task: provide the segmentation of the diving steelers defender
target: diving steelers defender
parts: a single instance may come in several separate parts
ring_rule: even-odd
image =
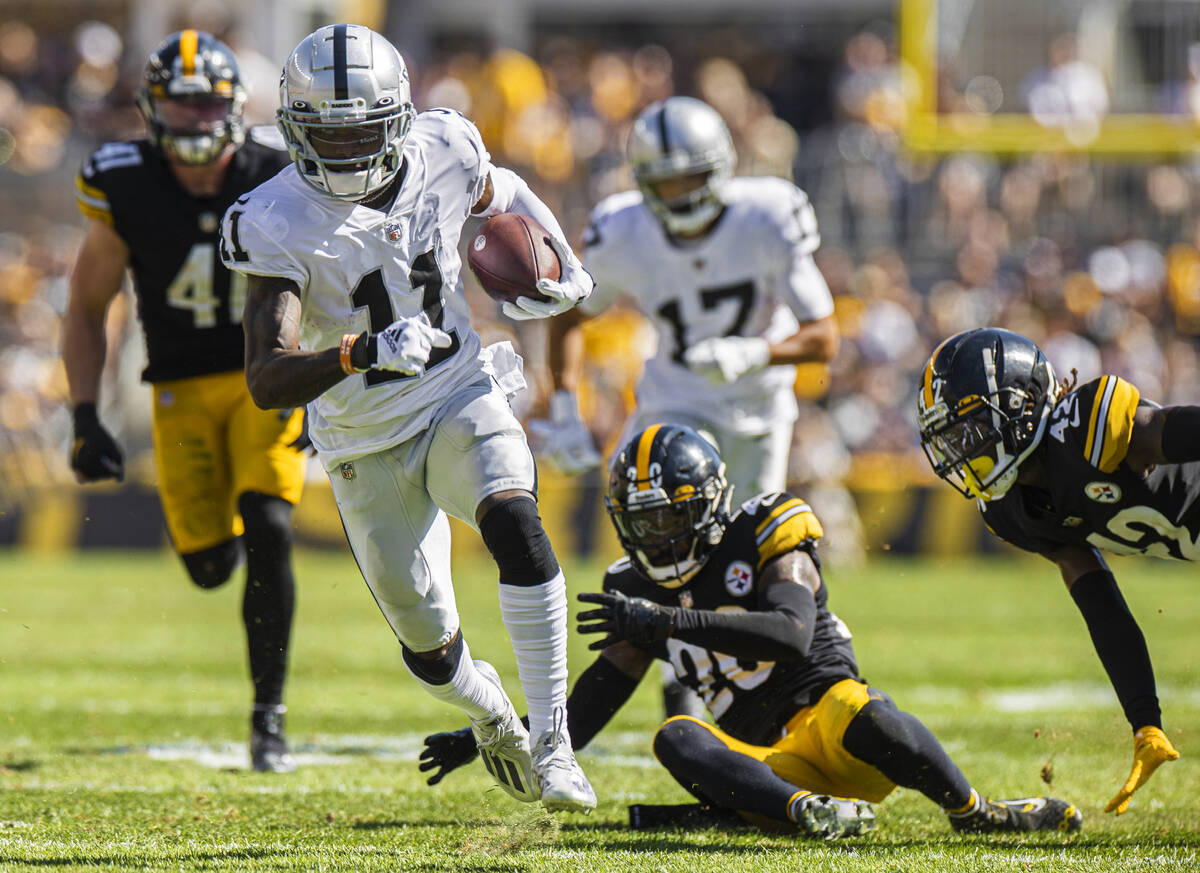
[[[563,713],[567,692],[565,580],[536,511],[534,460],[507,398],[525,385],[518,359],[508,342],[482,348],[462,292],[459,240],[467,217],[519,211],[549,230],[561,267],[561,281],[543,280],[503,309],[516,318],[544,317],[567,310],[591,292],[592,281],[566,243],[552,213],[515,173],[494,166],[475,126],[458,112],[442,109],[415,113],[404,60],[387,40],[363,26],[340,24],[320,28],[301,42],[284,66],[278,122],[295,163],[235,203],[224,218],[222,255],[229,267],[249,277],[246,311],[246,379],[256,403],[267,409],[308,403],[311,437],[330,480],[352,552],[372,594],[402,647],[403,662],[424,690],[467,713],[490,774],[511,796],[555,809],[591,810],[596,796],[574,757]],[[530,712],[527,733],[490,663],[473,659],[460,627],[450,572],[449,513],[478,530],[499,568],[499,601]]]
[[[158,487],[172,543],[195,585],[208,590],[222,585],[244,559],[247,573],[242,610],[254,691],[250,752],[254,770],[285,772],[295,767],[284,736],[283,699],[294,597],[291,557],[291,510],[301,496],[305,458],[299,447],[303,423],[302,410],[264,411],[255,408],[244,383],[242,313],[246,281],[223,267],[218,252],[220,217],[237,196],[271,177],[289,162],[285,153],[246,137],[242,113],[246,97],[232,50],[206,32],[185,29],[166,38],[148,59],[137,101],[148,129],[145,139],[105,144],[87,159],[77,180],[77,202],[89,224],[71,276],[62,347],[74,410],[75,435],[70,461],[80,482],[124,478],[123,452],[98,417],[99,385],[105,358],[105,314],[130,269],[149,359],[142,378],[153,387],[153,430]]]
[[[605,635],[589,647],[602,653],[577,680],[567,703],[572,739],[581,749],[629,698],[654,658],[669,662],[682,683],[700,694],[717,726],[686,715],[668,718],[654,735],[653,750],[659,761],[684,788],[709,805],[737,812],[760,825],[782,824],[827,839],[858,834],[874,827],[872,803],[883,800],[899,785],[919,791],[946,811],[954,830],[985,833],[1040,830],[1076,831],[1082,826],[1082,814],[1066,801],[1044,797],[999,801],[983,800],[924,724],[859,677],[849,628],[828,609],[828,587],[821,574],[816,549],[824,531],[805,502],[785,492],[758,494],[730,514],[731,491],[720,454],[689,427],[660,423],[636,434],[612,461],[606,506],[627,556],[607,569],[602,592],[578,595],[594,607],[578,615],[580,632]],[[474,755],[471,734],[466,730],[427,737],[420,770],[436,769],[431,784]]]
[[[918,393],[919,437],[935,473],[978,504],[985,523],[997,537],[1055,563],[1089,630],[1096,651],[1134,733],[1134,758],[1129,777],[1105,808],[1119,815],[1127,810],[1132,796],[1161,765],[1180,756],[1164,732],[1152,665],[1144,637],[1100,551],[1186,560],[1200,560],[1200,406],[1161,407],[1143,398],[1135,386],[1115,375],[1106,375],[1077,387],[1057,380],[1049,361],[1031,340],[1003,329],[983,328],[956,334],[935,349],[924,370]]]

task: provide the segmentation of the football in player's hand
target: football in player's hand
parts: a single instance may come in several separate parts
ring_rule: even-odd
[[[557,256],[549,242],[549,233],[537,222],[531,218],[517,213],[501,213],[485,221],[479,228],[468,247],[468,263],[485,292],[496,301],[514,301],[520,295],[544,302],[547,298],[535,289],[535,284],[540,279],[560,280],[561,267]]]

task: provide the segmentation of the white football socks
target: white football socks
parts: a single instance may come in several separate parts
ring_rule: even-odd
[[[565,578],[561,570],[553,579],[536,586],[499,585],[499,599],[502,617],[509,634],[516,660],[521,684],[528,708],[530,736],[535,739],[554,727],[553,720],[555,708],[565,708],[567,694],[567,603]]]
[[[414,679],[429,693],[437,699],[457,707],[464,711],[469,717],[478,721],[506,712],[510,704],[502,688],[485,678],[475,666],[465,639],[463,639],[461,657],[453,674],[447,683],[433,684],[418,676],[406,665]]]

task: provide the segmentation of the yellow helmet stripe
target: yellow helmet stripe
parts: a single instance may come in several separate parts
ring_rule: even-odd
[[[653,441],[663,425],[657,424],[649,427],[644,430],[638,444],[636,462],[637,478],[639,483],[648,480],[649,476],[648,471],[649,459]]]
[[[180,52],[182,67],[182,74],[186,76],[194,75],[198,38],[197,30],[188,29],[181,32],[180,39]]]
[[[932,384],[934,362],[943,347],[949,340],[948,339],[940,343],[931,355],[926,366],[922,381],[922,386],[924,405],[924,409],[930,409],[934,405],[933,382]]]

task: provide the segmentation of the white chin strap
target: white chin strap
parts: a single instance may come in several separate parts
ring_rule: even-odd
[[[680,587],[692,579],[701,568],[701,563],[693,557],[679,562],[670,567],[656,567],[648,563],[644,553],[639,552],[642,563],[651,579],[660,586],[671,589]]]

